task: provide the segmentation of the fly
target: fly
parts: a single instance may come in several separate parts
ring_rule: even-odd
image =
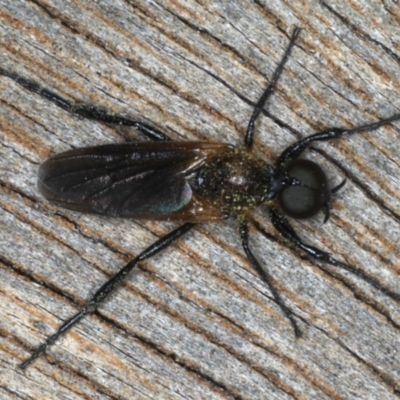
[[[399,115],[351,129],[331,128],[304,138],[287,147],[279,156],[273,167],[252,153],[255,123],[273,91],[300,31],[295,27],[288,46],[268,86],[256,104],[248,124],[243,147],[238,149],[226,143],[203,142],[182,142],[170,141],[166,135],[157,129],[137,121],[88,105],[76,105],[33,82],[1,69],[0,74],[12,79],[30,91],[38,94],[71,113],[103,122],[133,127],[153,141],[106,145],[72,150],[53,156],[41,165],[38,175],[38,187],[42,194],[50,201],[64,208],[114,217],[159,220],[176,220],[185,223],[158,240],[126,265],[110,279],[102,285],[82,309],[67,321],[20,365],[23,370],[44,352],[46,348],[101,304],[121,283],[139,262],[151,257],[165,248],[201,222],[215,222],[233,218],[238,222],[242,246],[249,261],[269,288],[276,302],[290,322],[297,338],[302,334],[292,311],[287,307],[273,284],[269,273],[262,267],[249,246],[249,216],[254,209],[263,204],[268,210],[271,222],[278,232],[293,245],[315,259],[351,272],[357,275],[395,300],[400,300],[399,294],[381,286],[378,280],[365,274],[361,269],[341,262],[328,253],[304,242],[295,231],[286,216],[297,219],[309,218],[321,211],[325,214],[324,223],[329,219],[332,195],[344,185],[345,181],[330,189],[325,173],[317,163],[299,157],[312,143],[345,137],[361,131],[371,131],[400,119]]]

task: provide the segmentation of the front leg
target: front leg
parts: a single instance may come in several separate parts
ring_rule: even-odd
[[[393,116],[373,123],[350,129],[338,128],[331,128],[309,136],[296,142],[284,150],[279,157],[276,166],[279,168],[284,168],[285,164],[296,158],[312,143],[316,141],[326,141],[339,138],[363,131],[367,132],[375,130],[394,121],[400,120],[400,114],[398,114]]]
[[[268,207],[272,224],[282,236],[297,247],[304,251],[313,258],[340,268],[350,272],[358,276],[368,283],[394,300],[400,301],[400,294],[382,286],[378,280],[368,275],[361,269],[341,262],[326,252],[303,242],[290,224],[286,217],[273,206]]]

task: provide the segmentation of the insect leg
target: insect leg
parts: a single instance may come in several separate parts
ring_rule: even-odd
[[[116,114],[102,108],[86,104],[81,104],[72,102],[42,87],[36,83],[19,76],[18,75],[0,68],[0,74],[9,78],[30,91],[37,94],[53,103],[59,107],[71,113],[82,117],[107,123],[133,127],[151,140],[162,141],[170,140],[170,138],[162,132],[157,129],[138,121],[132,120],[121,115]]]
[[[348,271],[358,276],[362,279],[394,300],[400,301],[400,294],[382,286],[378,280],[368,275],[361,269],[341,262],[333,257],[328,253],[313,246],[307,244],[302,241],[288,221],[285,216],[280,213],[276,207],[272,206],[268,206],[271,222],[280,234],[286,239],[297,247],[301,249],[306,253],[316,259]]]
[[[325,216],[323,222],[324,224],[329,220],[330,216],[330,211],[332,207],[332,203],[331,200],[332,194],[336,193],[338,191],[345,185],[346,181],[346,179],[344,179],[340,184],[331,189],[327,191],[325,197],[326,199],[324,204],[323,205],[323,210],[322,210]]]
[[[279,157],[277,163],[277,168],[283,168],[286,163],[298,157],[312,142],[319,141],[325,141],[339,138],[363,131],[367,132],[375,130],[394,121],[400,120],[400,114],[398,114],[393,116],[373,123],[350,129],[336,128],[330,128],[321,132],[313,134],[294,143],[284,150]]]
[[[290,321],[294,329],[296,337],[300,337],[301,333],[300,329],[297,324],[296,320],[294,319],[292,311],[285,305],[279,293],[273,285],[271,278],[267,271],[263,268],[252,252],[249,247],[248,232],[248,226],[246,222],[242,222],[240,225],[240,234],[244,251],[248,259],[260,276],[263,281],[267,284],[276,302],[282,310],[285,315]]]
[[[249,148],[253,145],[254,130],[254,126],[255,122],[262,110],[265,104],[269,97],[272,93],[279,78],[283,70],[285,64],[290,54],[291,50],[294,45],[297,38],[300,32],[300,28],[296,27],[293,32],[290,42],[278,66],[275,71],[270,83],[258,101],[255,107],[251,117],[249,121],[247,131],[245,137],[245,146]]]
[[[118,287],[125,278],[139,262],[149,258],[164,249],[196,225],[192,223],[187,223],[169,233],[154,243],[126,265],[117,273],[98,289],[94,295],[79,312],[69,319],[60,327],[56,333],[46,339],[31,355],[31,356],[20,365],[20,369],[25,369],[46,350],[47,347],[56,341],[59,337],[70,329],[89,313],[94,311],[108,296],[112,292]]]

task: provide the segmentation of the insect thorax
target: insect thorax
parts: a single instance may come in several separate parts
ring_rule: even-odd
[[[273,178],[273,168],[263,161],[246,150],[238,149],[231,149],[207,161],[196,173],[191,181],[191,185],[194,193],[198,196],[206,199],[226,217],[234,217],[239,218],[262,203],[267,197],[271,186],[271,182]]]

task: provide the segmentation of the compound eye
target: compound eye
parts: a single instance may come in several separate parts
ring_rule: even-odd
[[[283,190],[278,197],[283,212],[290,217],[300,219],[310,218],[320,211],[327,199],[328,192],[326,176],[322,169],[315,163],[311,161],[303,159],[296,159],[287,165],[286,170],[288,175],[299,180],[303,186],[290,186]]]

